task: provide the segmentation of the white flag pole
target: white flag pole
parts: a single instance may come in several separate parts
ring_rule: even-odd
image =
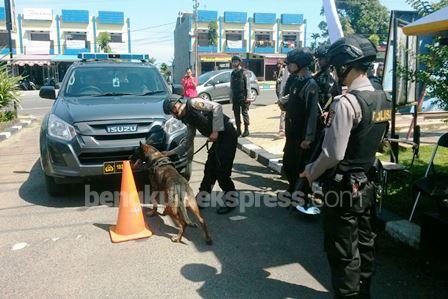
[[[334,0],[323,0],[324,14],[325,12],[326,19],[329,35],[330,42],[333,43],[340,38],[344,36],[342,28],[336,8],[336,5]]]

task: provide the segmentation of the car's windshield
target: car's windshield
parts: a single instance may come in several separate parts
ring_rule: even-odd
[[[66,86],[64,94],[68,97],[96,96],[98,97],[103,96],[138,95],[143,96],[158,93],[167,92],[167,87],[165,82],[158,72],[158,71],[152,68],[122,66],[106,67],[82,67],[74,69],[71,73]]]
[[[205,73],[199,76],[198,81],[199,81],[199,85],[202,85],[209,80],[212,76],[216,75],[216,72],[208,72],[206,73]]]

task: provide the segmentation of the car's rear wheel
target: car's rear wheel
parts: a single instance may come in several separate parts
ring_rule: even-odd
[[[201,93],[200,95],[199,93],[199,97],[205,100],[210,101],[211,101],[211,98],[209,94],[205,93]]]
[[[185,167],[181,172],[181,175],[188,181],[190,180],[192,173],[192,161],[189,161]]]
[[[258,95],[258,93],[256,89],[251,89],[251,95],[253,99],[257,99],[256,98]]]
[[[53,177],[45,175],[45,180],[47,193],[51,196],[55,197],[59,196],[64,195],[65,191],[67,186],[63,184],[58,184]]]

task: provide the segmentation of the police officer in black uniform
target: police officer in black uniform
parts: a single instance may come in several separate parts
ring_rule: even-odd
[[[318,104],[318,87],[310,72],[309,67],[313,61],[313,57],[311,51],[307,48],[300,48],[290,51],[287,56],[286,61],[291,76],[288,81],[287,87],[289,94],[288,100],[286,104],[285,129],[286,140],[284,148],[283,163],[283,170],[289,183],[288,191],[292,193],[299,174],[302,172],[310,156],[310,151],[316,136],[316,128],[319,115]]]
[[[231,96],[232,108],[234,112],[235,121],[237,129],[238,136],[246,137],[249,136],[249,116],[248,112],[252,98],[250,84],[250,75],[248,71],[243,68],[241,64],[242,60],[239,56],[233,56],[231,61],[234,69],[231,74]],[[244,131],[241,135],[241,113],[243,117],[244,127]]]
[[[319,103],[322,110],[324,110],[331,99],[341,94],[341,92],[338,87],[338,85],[332,75],[330,66],[328,62],[327,54],[328,48],[326,45],[320,45],[316,50],[314,55],[318,63],[319,70],[313,77],[316,81],[319,87]]]
[[[386,132],[391,113],[390,104],[383,91],[375,91],[367,76],[367,70],[376,57],[376,48],[372,42],[365,38],[357,35],[352,35],[340,39],[331,45],[328,52],[330,62],[336,69],[339,84],[348,86],[347,93],[335,98],[330,108],[321,153],[315,162],[307,165],[301,177],[306,178],[310,184],[318,178],[323,182],[326,206],[324,214],[325,247],[331,270],[333,287],[336,297],[370,298],[370,284],[374,263],[374,241],[375,235],[372,230],[371,217],[374,210],[374,187],[367,175],[375,160],[375,154]]]
[[[188,130],[186,138],[176,148],[164,153],[167,156],[183,153],[194,147],[194,140],[197,130],[204,136],[208,138],[213,144],[208,152],[208,157],[204,169],[204,176],[199,189],[201,196],[205,194],[210,194],[217,180],[221,188],[225,192],[224,201],[224,205],[217,210],[217,214],[226,214],[236,207],[237,203],[237,195],[235,190],[235,186],[231,178],[232,168],[237,146],[237,132],[227,116],[223,114],[221,105],[217,103],[198,98],[186,99],[172,97],[165,100],[163,104],[163,109],[166,114],[172,114],[186,125]]]

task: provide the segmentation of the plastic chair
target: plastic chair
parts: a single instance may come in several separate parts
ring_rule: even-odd
[[[434,161],[439,147],[443,147],[448,148],[448,133],[444,133],[439,139],[434,149],[426,170],[425,176],[421,178],[414,183],[414,188],[418,193],[414,203],[412,211],[410,215],[409,220],[411,222],[415,212],[417,206],[422,194],[427,196],[436,200],[440,200],[448,198],[448,173],[443,173],[435,171]]]
[[[413,166],[415,159],[418,155],[419,145],[412,141],[405,139],[400,139],[384,138],[384,142],[385,141],[392,145],[392,143],[401,143],[411,145],[412,147],[413,154],[411,163],[409,165],[405,165],[397,163],[397,158],[391,150],[393,162],[383,161],[381,163],[382,168],[381,185],[382,189],[381,190],[381,194],[379,207],[379,211],[381,214],[383,200],[387,198],[388,192],[388,188],[389,178],[393,173],[402,172],[412,175],[410,170]],[[412,181],[412,177],[410,177],[411,183]]]

